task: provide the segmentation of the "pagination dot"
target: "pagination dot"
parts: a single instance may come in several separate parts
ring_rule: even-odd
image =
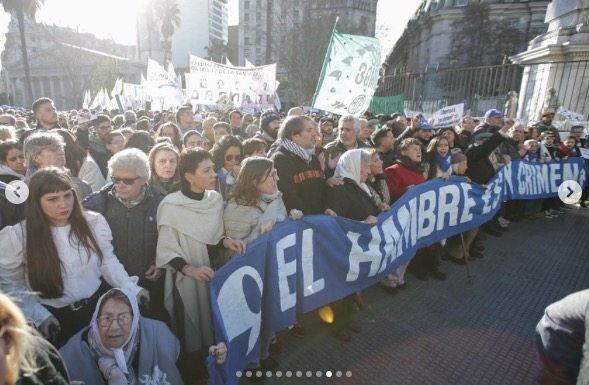
[[[326,377],[331,377],[332,376],[332,372],[330,371],[328,371],[325,373]]]
[[[322,372],[321,371],[317,371],[316,374],[317,377],[322,377]]]
[[[351,371],[347,371],[346,373],[346,377],[352,377],[352,372]]]
[[[342,376],[342,372],[341,371],[337,371],[336,373],[336,377],[341,377]]]

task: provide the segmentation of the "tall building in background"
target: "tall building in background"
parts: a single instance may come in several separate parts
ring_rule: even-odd
[[[289,77],[288,71],[289,65],[284,61],[290,61],[293,56],[307,57],[307,61],[300,66],[311,72],[315,79],[319,78],[320,67],[324,59],[330,34],[334,26],[335,19],[339,16],[338,31],[374,37],[375,32],[377,0],[239,0],[238,62],[233,64],[245,66],[245,59],[258,66],[277,62],[277,77],[281,84],[279,91],[283,106],[310,102],[308,91],[293,93],[293,89],[297,88]],[[312,62],[319,61],[319,72],[316,67]],[[319,46],[312,45],[319,40]]]
[[[213,39],[222,40],[226,45],[228,41],[228,19],[227,0],[177,0],[179,6],[181,21],[172,38],[172,62],[176,70],[189,70],[188,53],[204,58],[209,56],[205,47],[210,46]],[[160,43],[160,35],[156,28],[148,35],[145,14],[139,13],[137,24],[137,47],[142,63],[146,62],[149,55],[151,42],[151,57],[159,63],[163,63],[163,54]]]
[[[44,24],[25,19],[25,37],[30,69],[33,98],[46,97],[53,99],[58,109],[67,109],[81,106],[85,90],[91,89],[99,68],[106,66],[129,83],[140,83],[140,73],[146,69],[137,59],[135,46],[122,45],[108,39],[100,39],[89,33],[79,33],[71,28]],[[8,27],[4,49],[1,55],[2,63],[2,78],[5,88],[0,91],[0,104],[3,103],[30,108],[32,101],[26,100],[24,67],[21,51],[21,43],[17,19],[12,17]]]
[[[478,25],[481,30],[489,27],[482,24],[480,20],[470,20],[465,17],[465,9],[470,3],[485,4],[489,6],[489,17],[501,26],[518,34],[518,41],[513,48],[513,52],[495,52],[495,56],[487,55],[496,61],[484,60],[476,65],[486,65],[501,64],[508,56],[525,50],[528,41],[547,29],[544,20],[549,0],[423,0],[412,17],[408,22],[402,35],[385,59],[385,75],[402,72],[416,72],[423,71],[429,68],[460,68],[461,64],[448,57],[452,49],[461,50],[460,46],[452,48],[453,42],[467,38],[456,34],[462,28],[466,28],[473,23]],[[486,54],[490,51],[492,47],[487,47]],[[472,51],[471,55],[482,56]],[[484,33],[493,33],[490,29]]]

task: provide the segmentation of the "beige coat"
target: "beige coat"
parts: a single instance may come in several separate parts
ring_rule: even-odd
[[[209,284],[196,281],[177,272],[168,264],[173,258],[180,257],[194,267],[211,266],[206,245],[217,244],[223,235],[223,200],[219,193],[207,190],[203,199],[199,201],[188,198],[179,191],[166,196],[158,207],[157,218],[159,233],[156,260],[156,266],[168,269],[166,276],[164,300],[165,307],[172,316],[172,326],[177,325],[177,316],[174,312],[173,289],[175,285],[185,309],[184,316],[184,330],[173,330],[179,338],[184,337],[187,352],[193,352],[209,346],[214,343],[214,332],[212,314],[209,293]]]

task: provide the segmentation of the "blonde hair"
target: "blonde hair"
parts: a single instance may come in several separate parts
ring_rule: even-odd
[[[0,293],[0,338],[2,338],[5,344],[6,354],[6,372],[3,380],[5,385],[13,385],[17,383],[21,372],[28,373],[33,373],[37,370],[32,352],[34,348],[30,344],[29,337],[32,333],[36,333],[27,323],[23,314],[16,304],[5,294]]]
[[[2,126],[4,127],[0,127],[0,142],[5,141],[9,141],[16,140],[15,129],[13,126]]]

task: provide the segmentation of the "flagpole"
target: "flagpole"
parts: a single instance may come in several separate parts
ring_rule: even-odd
[[[317,84],[316,90],[314,94],[312,104],[310,104],[314,107],[316,100],[318,94],[320,89],[321,81],[323,78],[327,69],[326,61],[328,58],[329,53],[331,50],[333,43],[334,34],[335,34],[338,21],[339,21],[339,16],[337,16],[334,25],[331,36],[330,41],[326,54],[321,72],[320,77]]]

